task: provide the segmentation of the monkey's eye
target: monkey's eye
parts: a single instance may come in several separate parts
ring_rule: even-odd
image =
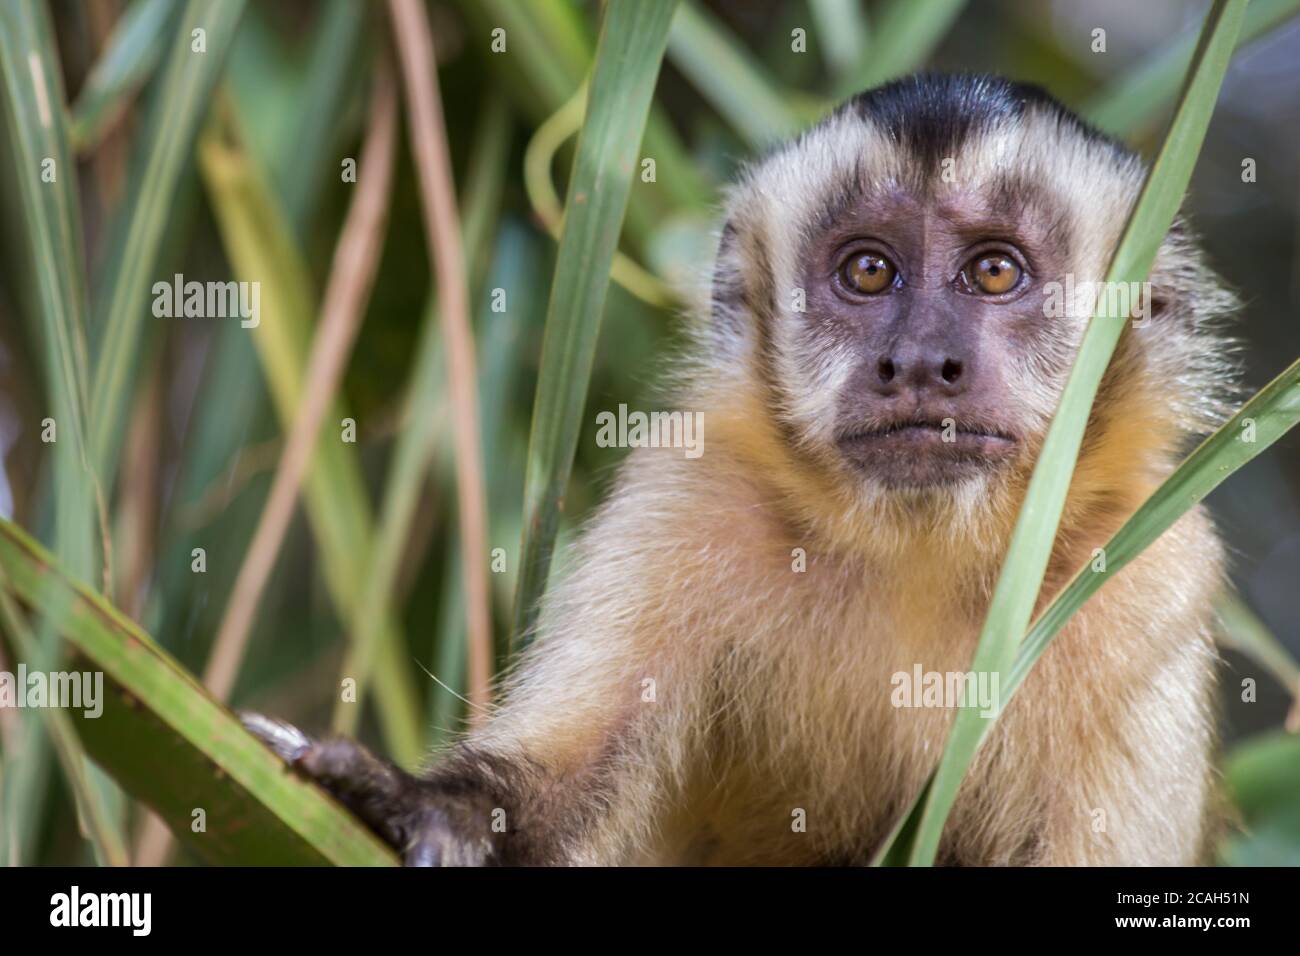
[[[896,276],[896,269],[889,260],[875,253],[857,253],[850,256],[841,264],[839,272],[842,281],[849,290],[865,294],[877,294],[890,288],[894,283]]]
[[[1009,256],[999,253],[992,253],[980,256],[970,262],[964,270],[967,283],[971,289],[988,295],[999,295],[1009,292],[1017,286],[1021,277],[1021,267]]]

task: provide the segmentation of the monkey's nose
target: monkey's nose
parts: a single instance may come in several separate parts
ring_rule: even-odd
[[[950,355],[942,351],[892,353],[880,356],[877,362],[874,386],[876,391],[883,395],[893,395],[904,390],[914,390],[919,393],[934,392],[949,395],[955,395],[965,390],[969,380],[965,361],[959,356]]]

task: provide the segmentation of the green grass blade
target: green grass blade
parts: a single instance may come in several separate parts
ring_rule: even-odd
[[[712,14],[688,0],[677,11],[669,37],[668,52],[675,66],[692,81],[696,88],[752,147],[763,147],[793,134],[801,125],[800,118],[788,104],[764,69]]]
[[[1221,596],[1216,606],[1221,625],[1221,642],[1248,656],[1267,669],[1291,696],[1292,704],[1287,721],[1287,730],[1300,733],[1300,666],[1290,652],[1251,608],[1236,593],[1228,592]]]
[[[1274,801],[1294,807],[1294,796],[1300,789],[1300,736],[1272,733],[1249,739],[1237,745],[1226,761],[1225,779],[1235,798],[1233,802],[1249,820]]]
[[[535,214],[550,235],[558,241],[562,229],[563,205],[551,179],[551,171],[557,153],[569,139],[581,130],[587,98],[587,89],[585,84],[561,109],[537,128],[525,149],[523,175],[525,190]],[[664,281],[621,252],[615,251],[610,278],[630,293],[648,304],[665,309],[673,307],[679,300],[679,295]]]
[[[1152,124],[1175,97],[1195,51],[1196,37],[1191,33],[1173,42],[1153,56],[1144,56],[1134,69],[1108,84],[1085,105],[1081,112],[1092,123],[1117,135],[1130,136]],[[1238,49],[1266,34],[1300,13],[1300,0],[1250,0],[1238,40]]]
[[[931,775],[905,812],[901,814],[885,839],[869,861],[869,865],[875,867],[901,867],[907,865],[910,849],[915,839],[916,829],[919,824],[921,808],[927,798],[933,783],[933,775]]]
[[[149,313],[147,302],[157,267],[162,241],[182,170],[192,153],[200,122],[205,117],[210,96],[246,0],[190,0],[179,18],[178,27],[169,42],[168,57],[132,165],[123,213],[110,227],[101,281],[96,285],[91,336],[96,357],[91,395],[91,459],[105,486],[106,497],[111,490],[123,423],[130,402],[132,373],[139,350],[142,324]],[[193,30],[205,30],[206,53],[192,52]]]
[[[529,328],[542,327],[544,303],[528,300],[527,290],[544,286],[548,263],[536,236],[517,223],[506,222],[499,236],[488,279],[489,287],[503,289],[516,305],[499,314],[491,314],[489,301],[481,306],[480,331],[484,361],[480,371],[481,406],[483,410],[485,472],[490,476],[489,495],[490,532],[492,545],[510,553],[510,545],[522,539],[522,493],[526,440],[512,413],[516,406],[510,399],[511,385],[528,365]],[[445,633],[462,633],[465,606],[459,595],[444,591],[444,613],[439,617]],[[515,593],[519,568],[507,557],[504,571],[492,575],[497,599],[508,608]],[[434,729],[450,726],[446,712],[456,706],[449,694],[436,692],[430,707]],[[496,670],[503,673],[509,664],[509,629],[502,632],[495,648]],[[439,455],[438,474],[442,486],[449,487],[454,464],[448,452]],[[449,673],[454,678],[461,666],[455,654],[447,650],[433,659],[451,662]],[[454,584],[455,575],[447,575],[446,586]]]
[[[7,140],[12,155],[23,220],[22,250],[35,291],[32,300],[38,315],[49,411],[57,430],[53,446],[54,548],[74,573],[86,580],[98,580],[99,546],[97,535],[96,480],[87,458],[87,393],[88,365],[84,325],[86,298],[76,167],[71,155],[66,122],[66,103],[53,33],[43,4],[25,0],[0,6],[0,85]],[[19,842],[17,859],[24,859],[38,828],[50,741],[36,720],[23,722],[24,745],[21,758],[11,761],[4,796]],[[44,618],[28,663],[42,671],[56,668],[60,657],[56,618]],[[110,828],[109,842],[120,844],[110,808],[118,801],[110,786],[96,778],[81,794],[95,804],[88,811]],[[60,759],[68,766],[79,762],[74,741],[55,737]],[[68,778],[74,786],[85,779],[77,767]]]
[[[353,639],[341,674],[356,680],[356,702],[335,701],[333,728],[340,733],[354,736],[380,633],[377,625],[386,613],[419,500],[445,425],[444,416],[428,413],[446,405],[446,364],[435,297],[425,309],[417,352],[405,398],[405,423],[396,442],[382,500],[374,548],[368,565],[352,627]],[[466,247],[466,273],[471,276],[479,272],[485,237],[496,218],[508,160],[510,113],[503,99],[493,96],[486,107],[469,166],[472,172],[465,188],[463,242]],[[500,423],[482,418],[481,430],[486,443]],[[488,382],[480,381],[480,402],[488,393]],[[443,640],[458,641],[460,635],[443,632]],[[443,597],[463,602],[463,593]]]
[[[870,34],[862,0],[810,0],[809,6],[816,29],[815,38],[837,88],[841,86],[856,67],[865,60],[869,47]]]
[[[577,7],[562,0],[539,0],[523,4],[510,0],[461,0],[464,11],[476,27],[474,34],[482,44],[490,42],[492,29],[504,30],[507,44],[504,67],[511,71],[520,91],[531,88],[531,98],[521,98],[520,106],[526,106],[532,119],[539,122],[572,95],[590,64],[592,52],[590,39]]]
[[[463,721],[471,704],[465,696],[467,689],[467,642],[461,638],[465,628],[465,614],[463,564],[453,558],[460,543],[458,535],[451,535],[447,540],[442,579],[439,585],[440,600],[437,627],[437,638],[432,646],[431,672],[436,681],[430,691],[428,707],[432,746],[436,749],[444,746],[466,727]]]
[[[68,607],[61,633],[76,655],[73,664],[83,671],[103,671],[102,714],[87,718],[84,709],[70,711],[88,753],[134,795],[155,809],[200,856],[215,864],[391,865],[397,861],[390,850],[321,790],[287,771],[283,762],[241,727],[240,722],[130,620],[87,588],[69,579],[48,554],[13,524],[0,519],[0,565],[15,596],[28,605],[60,604]],[[206,832],[193,832],[194,810],[204,810]]]
[[[261,283],[261,320],[252,333],[278,415],[285,427],[299,407],[315,302],[308,272],[276,196],[271,192],[265,171],[260,169],[243,143],[233,111],[222,111],[220,122],[214,122],[200,142],[200,164],[228,256],[238,280]],[[359,463],[350,445],[324,435],[317,444],[303,492],[307,513],[321,550],[326,581],[341,620],[350,623],[356,611],[373,539],[372,521]],[[394,761],[413,767],[423,756],[421,721],[411,672],[398,655],[405,644],[395,620],[389,615],[382,620],[376,666],[386,691],[376,699],[386,742]],[[326,421],[338,422],[348,414],[339,402]]]
[[[206,496],[231,486],[230,463],[246,461],[241,451],[250,441],[249,427],[266,419],[269,413],[251,336],[237,326],[215,329],[200,388],[194,402],[194,417],[187,431],[178,478],[165,523],[156,584],[152,592],[157,617],[146,619],[168,645],[195,623],[192,615],[190,553],[200,543],[211,553],[213,544],[242,547],[253,531],[229,514],[198,529],[190,525]],[[347,0],[332,0],[315,27],[305,81],[296,94],[306,104],[294,135],[286,137],[283,151],[269,158],[268,167],[279,172],[274,182],[275,193],[284,198],[286,215],[296,237],[304,237],[316,205],[320,186],[339,170],[336,152],[326,145],[340,130],[337,121],[357,87],[342,82],[359,78],[346,57],[355,55],[365,36],[360,33],[352,38],[351,45],[341,43],[338,35],[343,26],[352,26],[363,8]],[[213,563],[208,570],[211,593],[226,593],[232,582],[221,574],[225,565]],[[220,527],[221,542],[210,540]],[[248,106],[237,98],[242,111]]]
[[[493,547],[504,547],[521,539],[521,480],[524,456],[523,436],[517,433],[512,420],[511,386],[527,363],[528,327],[542,325],[542,305],[528,298],[527,290],[541,287],[547,270],[537,237],[518,223],[507,221],[501,228],[487,281],[488,288],[502,288],[514,305],[502,313],[490,313],[489,301],[480,306],[479,332],[484,360],[480,372],[480,397],[484,438],[485,473],[490,476],[489,497],[490,534]],[[444,563],[437,633],[442,638],[433,642],[432,671],[440,685],[430,689],[429,712],[434,747],[445,744],[458,728],[457,721],[465,706],[465,642],[459,638],[465,627],[462,563],[450,559]],[[513,595],[518,569],[507,559],[505,572],[493,575],[497,599],[508,607]],[[446,449],[436,462],[438,483],[445,489],[452,489],[453,463]],[[508,642],[498,641],[495,670],[502,673],[508,665]],[[457,555],[459,542],[453,527],[445,546],[447,555]]]
[[[546,244],[519,222],[508,221],[500,228],[487,282],[490,288],[503,288],[513,305],[500,314],[490,312],[490,301],[483,303],[480,320],[484,360],[480,371],[485,442],[485,468],[490,478],[488,494],[492,546],[504,548],[508,556],[515,542],[522,540],[522,500],[526,437],[512,395],[513,385],[530,363],[531,329],[543,327],[545,302],[528,296],[528,290],[544,287],[550,262],[542,250]],[[516,589],[518,563],[507,559],[505,572],[492,575],[498,597],[508,609]],[[509,630],[504,629],[497,650],[498,671],[508,664]],[[451,463],[445,456],[441,467],[450,476]]]
[[[177,5],[177,0],[137,0],[123,12],[108,40],[105,51],[97,61],[85,81],[73,106],[70,130],[72,142],[78,154],[91,151],[155,69],[164,50],[163,39],[169,20]]]
[[[867,55],[837,89],[838,95],[843,96],[878,85],[885,81],[912,71],[925,63],[956,20],[965,5],[965,0],[928,0],[922,3],[911,0],[887,0],[872,17],[873,39]]]
[[[372,551],[360,578],[359,596],[350,620],[352,642],[346,653],[340,674],[357,682],[355,701],[334,700],[332,729],[339,734],[355,735],[365,705],[372,667],[384,645],[398,637],[392,628],[384,629],[382,623],[392,619],[392,611],[388,608],[413,519],[439,438],[445,434],[445,415],[429,412],[441,408],[445,401],[445,359],[438,330],[439,316],[433,300],[425,308],[419,345],[407,390],[405,424],[399,434],[386,482]],[[381,707],[383,692],[374,696]]]
[[[1124,319],[1095,316],[1090,322],[1034,470],[970,669],[976,672],[1005,673],[1011,665],[1027,626],[1049,559],[1064,502],[1095,393],[1123,329]],[[1182,200],[1242,23],[1246,0],[1217,0],[1206,21],[1198,54],[1164,145],[1149,174],[1107,271],[1108,283],[1143,282]],[[926,801],[909,861],[914,865],[931,865],[937,852],[942,830],[986,723],[975,707],[959,710]]]
[[[563,498],[579,436],[585,398],[609,282],[610,271],[627,203],[640,143],[677,0],[648,0],[635,4],[610,4],[606,10],[598,45],[587,110],[568,191],[565,220],[549,302],[525,478],[525,526],[512,634],[517,643],[526,640],[536,619],[537,604],[545,590]]]
[[[83,762],[84,754],[70,718],[62,709],[50,707],[41,709],[41,714],[60,765],[71,789],[82,829],[94,848],[96,861],[102,866],[127,866],[129,861],[124,839],[117,822],[111,815],[96,790]],[[8,636],[13,658],[31,663],[38,658],[38,645],[8,589],[8,577],[0,567],[0,631]]]
[[[14,158],[25,228],[25,245],[34,274],[46,362],[47,387],[58,430],[54,452],[67,462],[60,470],[84,481],[83,460],[87,431],[86,420],[88,367],[84,327],[86,300],[76,168],[72,160],[65,125],[62,80],[50,26],[42,6],[28,0],[0,6],[0,76],[7,133]],[[84,546],[83,555],[94,554],[88,537],[70,543]],[[88,507],[88,488],[83,488],[79,511]]]
[[[527,4],[511,0],[461,0],[461,7],[474,28],[474,36],[486,47],[491,30],[499,27],[507,31],[507,54],[500,55],[502,69],[511,82],[508,88],[520,113],[539,124],[563,106],[586,78],[592,64],[593,46],[575,6],[565,0],[531,0]],[[633,189],[627,215],[629,232],[642,245],[673,210],[699,210],[715,200],[715,192],[676,133],[666,114],[652,104],[642,143],[643,154],[656,159],[658,182]]]
[[[592,66],[594,45],[581,12],[568,0],[459,0],[477,49],[486,52],[493,30],[505,29],[508,46],[505,54],[482,53],[486,67],[501,73],[518,114],[540,124],[561,110],[587,78]],[[717,188],[702,166],[683,143],[665,110],[652,102],[641,145],[641,156],[656,160],[656,182],[634,182],[628,204],[624,234],[633,251],[659,275],[693,280],[702,249],[712,253],[712,223],[707,211],[717,198]],[[655,280],[629,272],[638,289],[654,298]],[[619,258],[615,263],[616,277],[623,273]]]
[[[332,154],[340,129],[339,119],[350,93],[357,88],[358,73],[355,67],[359,62],[367,28],[367,5],[350,0],[329,0],[318,14],[319,20],[313,32],[304,91],[296,104],[297,113],[296,128],[287,141],[290,146],[277,157],[274,166],[274,178],[280,189],[285,210],[291,222],[297,224],[297,234],[302,237],[325,177],[339,165],[307,161],[310,157],[324,157]]]

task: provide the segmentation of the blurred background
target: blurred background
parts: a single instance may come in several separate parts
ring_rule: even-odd
[[[657,158],[656,182],[635,181],[624,231],[625,281],[611,286],[565,517],[564,538],[604,494],[622,451],[595,446],[596,410],[651,406],[662,361],[679,346],[682,317],[704,290],[718,190],[742,161],[852,91],[913,67],[996,72],[1040,85],[1150,156],[1159,140],[1207,2],[1106,0],[920,0],[911,4],[846,0],[687,3],[677,15],[643,152]],[[526,449],[558,220],[579,115],[561,113],[590,68],[601,5],[561,0],[465,0],[428,3],[465,238],[478,362],[490,547],[517,554]],[[238,320],[147,316],[130,346],[118,480],[103,507],[112,534],[112,599],[192,671],[202,673],[283,450],[285,425],[269,382],[278,374]],[[420,473],[392,587],[406,689],[381,684],[359,724],[362,739],[405,760],[462,726],[467,664],[451,426],[443,381],[421,387],[413,373],[422,353],[440,348],[419,195],[403,118],[389,216],[375,285],[341,385],[338,408],[356,423],[356,444],[343,444],[335,497],[317,505],[369,526],[391,495],[396,443],[416,419],[433,425],[433,467]],[[264,323],[271,321],[265,284],[300,276],[301,335],[286,347],[303,364],[354,184],[341,181],[341,161],[360,156],[376,53],[390,43],[383,5],[351,0],[249,2],[238,19],[199,138],[237,135],[266,192],[252,207],[287,239],[249,253],[262,267]],[[1216,266],[1248,303],[1237,327],[1250,393],[1300,355],[1300,26],[1295,3],[1254,0],[1254,36],[1234,59],[1191,187],[1188,208]],[[183,4],[154,0],[55,0],[49,5],[73,125],[90,301],[119,262],[114,221],[134,200],[131,169],[157,98],[168,95],[161,64]],[[1280,682],[1300,650],[1300,434],[1293,432],[1217,490],[1209,503],[1229,542],[1240,604],[1229,607],[1232,633],[1274,647],[1274,664],[1229,649],[1222,684],[1225,750],[1281,728],[1294,701]],[[310,507],[298,508],[259,606],[231,702],[324,729],[332,720],[349,625],[327,573],[330,556]],[[39,433],[49,402],[15,195],[0,189],[0,514],[41,535],[47,534],[51,459]],[[249,279],[232,265],[241,197],[191,150],[159,215],[165,230],[157,263],[140,281]],[[1262,791],[1238,799],[1249,828],[1223,844],[1225,863],[1300,863],[1300,768],[1295,747],[1271,750]],[[88,862],[65,785],[49,770],[26,826],[24,862]],[[498,643],[509,627],[516,564],[490,577]],[[0,712],[0,741],[15,739],[16,712]],[[1255,702],[1242,702],[1242,677],[1258,681]],[[320,443],[334,445],[335,417],[327,417]],[[97,308],[90,309],[87,336],[95,353]],[[126,807],[131,830],[142,833],[142,815]],[[1243,182],[1243,159],[1254,159],[1255,181]],[[505,311],[492,311],[493,290],[504,290]],[[203,549],[207,569],[194,573],[195,548]],[[505,51],[491,47],[497,28],[505,29]]]

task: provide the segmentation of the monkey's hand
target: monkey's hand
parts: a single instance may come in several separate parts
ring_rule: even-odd
[[[297,771],[324,788],[400,854],[405,866],[481,866],[499,862],[500,846],[490,824],[492,810],[476,792],[454,792],[422,780],[377,757],[356,742],[341,738],[316,741],[288,722],[245,711],[240,716],[244,726]]]

